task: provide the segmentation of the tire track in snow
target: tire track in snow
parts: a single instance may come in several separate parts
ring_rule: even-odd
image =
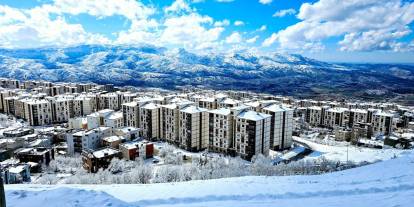
[[[326,197],[347,196],[369,194],[384,193],[393,192],[410,191],[414,191],[414,185],[407,185],[403,184],[405,185],[388,186],[380,188],[374,187],[364,189],[356,188],[352,190],[334,190],[326,191],[304,192],[302,193],[290,192],[279,194],[270,194],[242,195],[211,195],[200,197],[187,197],[162,199],[144,200],[137,201],[131,203],[140,206],[163,205],[184,204],[199,203],[204,202],[227,201],[237,201],[268,200],[291,199],[298,199],[320,197]]]

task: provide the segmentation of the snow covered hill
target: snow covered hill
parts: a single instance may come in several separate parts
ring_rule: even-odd
[[[261,177],[246,177],[176,183],[139,185],[70,185],[50,186],[28,185],[6,185],[7,202],[9,207],[26,206],[41,207],[58,206],[117,206],[121,207],[134,206],[253,206],[304,206],[308,207],[317,206],[374,206],[378,207],[399,206],[411,206],[414,201],[414,150],[403,153],[397,158],[358,168],[328,174],[309,176]]]
[[[346,95],[369,97],[377,96],[372,91],[379,91],[381,98],[398,94],[413,94],[414,66],[404,65],[339,64],[327,63],[292,54],[281,54],[277,53],[259,54],[252,51],[235,51],[224,53],[213,53],[197,54],[181,49],[167,49],[149,45],[131,46],[82,45],[77,47],[61,48],[15,49],[0,49],[0,77],[8,77],[12,78],[57,81],[91,81],[99,83],[113,83],[119,85],[125,85],[172,88],[185,85],[204,86],[216,89],[234,89],[249,90],[307,97],[321,95],[329,95],[333,96]]]

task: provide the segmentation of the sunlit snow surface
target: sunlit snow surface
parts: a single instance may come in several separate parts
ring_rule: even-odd
[[[414,202],[414,151],[410,150],[403,153],[397,158],[362,167],[344,171],[321,175],[309,176],[261,177],[246,177],[176,183],[140,185],[66,185],[50,186],[28,185],[6,185],[7,203],[9,207],[32,206],[52,207],[75,206],[202,206],[296,206],[342,206],[346,207],[353,206],[411,206]]]

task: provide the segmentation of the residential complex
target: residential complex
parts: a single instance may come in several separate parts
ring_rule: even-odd
[[[38,147],[48,147],[57,153],[72,156],[82,153],[85,167],[89,172],[95,172],[98,168],[106,166],[112,157],[119,157],[129,160],[144,159],[154,156],[154,142],[167,142],[185,151],[215,153],[231,156],[238,156],[249,161],[259,154],[267,156],[273,151],[289,150],[293,145],[293,136],[299,136],[304,133],[319,132],[326,133],[338,140],[362,144],[371,142],[365,140],[384,140],[414,129],[414,109],[410,107],[387,103],[348,102],[303,100],[257,93],[195,89],[183,91],[162,91],[154,89],[127,88],[119,88],[112,85],[101,85],[89,83],[55,83],[35,81],[21,81],[0,79],[0,112],[21,119],[31,127],[4,132],[5,139],[0,143],[6,150],[4,156],[8,157],[13,150],[30,146],[34,149]],[[387,141],[383,143],[397,143]]]

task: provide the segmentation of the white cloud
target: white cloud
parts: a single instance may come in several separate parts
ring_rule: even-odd
[[[274,17],[283,17],[287,15],[292,15],[296,14],[296,10],[291,8],[291,9],[280,10],[274,13],[273,16]]]
[[[63,17],[64,14],[77,15],[85,13],[99,18],[103,18],[115,15],[119,15],[123,16],[131,21],[131,29],[138,26],[144,31],[154,24],[151,20],[146,19],[154,13],[154,9],[134,0],[90,0],[86,1],[64,0],[56,0],[51,4],[45,4],[29,9],[18,9],[4,6],[0,6],[0,47],[30,47],[53,46],[65,46],[81,44],[108,44],[113,43],[108,38],[100,34],[96,34],[85,31],[81,24],[69,24]]]
[[[268,4],[272,3],[273,0],[259,0],[259,3],[264,4]]]
[[[155,12],[153,8],[145,6],[141,2],[134,0],[89,0],[85,1],[67,0],[55,0],[53,6],[52,10],[58,13],[66,13],[74,15],[77,15],[82,13],[86,13],[90,15],[102,18],[115,15],[120,15],[132,20],[140,19],[144,19]]]
[[[214,24],[214,26],[219,27],[229,26],[230,25],[230,21],[226,19],[225,19],[221,21],[216,21]]]
[[[258,40],[259,36],[257,35],[252,38],[246,40],[247,43],[254,43]]]
[[[244,22],[239,20],[238,20],[234,22],[234,25],[237,26],[243,26],[244,24]]]
[[[285,29],[273,34],[262,43],[263,46],[269,46],[278,42],[279,47],[286,49],[303,49],[305,46],[309,48],[321,48],[321,43],[324,39],[332,37],[343,37],[344,39],[340,41],[341,49],[350,51],[361,50],[367,51],[376,50],[391,50],[398,51],[408,47],[398,40],[411,32],[408,25],[414,20],[414,3],[404,2],[400,0],[351,0],[347,1],[331,0],[321,0],[313,4],[307,3],[303,3],[297,16],[302,21],[290,26]]]
[[[211,25],[213,23],[213,19],[208,16],[203,16],[197,13],[192,13],[187,15],[172,17],[165,20],[164,24],[165,28],[162,32],[160,39],[162,43],[181,46],[187,48],[194,48],[203,43],[212,43],[218,40],[224,28],[218,27],[206,28],[205,26]]]
[[[233,32],[232,34],[228,36],[225,40],[226,43],[231,44],[240,43],[242,41],[242,37],[241,37],[240,33],[236,32]]]
[[[38,7],[28,10],[0,7],[1,20],[0,21],[0,46],[3,47],[17,48],[26,47],[38,47],[51,45],[64,46],[79,44],[106,44],[110,42],[107,38],[99,34],[87,33],[80,24],[69,24],[63,17],[59,16],[55,18],[50,18],[49,12],[55,8],[48,5],[46,6]],[[11,17],[10,14],[14,14]]]
[[[171,12],[178,12],[182,11],[191,12],[192,10],[188,4],[183,0],[175,0],[172,4],[164,9],[164,10],[166,13]]]
[[[236,1],[234,0],[216,0],[217,2],[226,3]]]
[[[259,29],[255,30],[261,32],[267,30],[267,26],[266,25],[262,25]]]

